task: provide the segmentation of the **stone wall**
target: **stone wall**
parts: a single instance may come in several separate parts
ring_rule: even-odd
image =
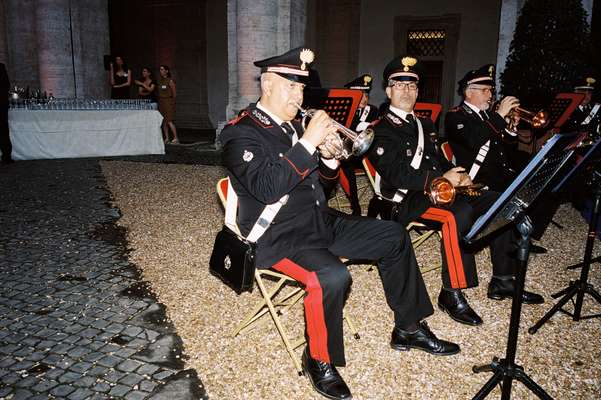
[[[108,92],[107,87],[98,84],[105,81],[102,65],[102,57],[108,50],[108,17],[106,0],[83,0],[79,1],[61,0],[5,0],[3,4],[3,23],[0,38],[0,58],[4,54],[12,84],[51,92],[57,97],[105,97]]]

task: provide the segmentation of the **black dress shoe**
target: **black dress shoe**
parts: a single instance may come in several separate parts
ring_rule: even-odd
[[[509,279],[505,280],[493,277],[492,278],[488,286],[487,298],[498,300],[502,300],[508,298],[512,298],[515,286],[515,279]],[[522,297],[522,302],[525,304],[540,304],[544,303],[544,299],[541,295],[524,290]]]
[[[439,339],[434,334],[429,328],[426,322],[423,321],[418,324],[418,329],[413,332],[408,332],[395,327],[392,332],[391,346],[394,350],[407,351],[413,348],[425,351],[431,354],[438,355],[451,355],[459,353],[460,348],[457,344]]]
[[[467,325],[476,326],[482,324],[482,320],[478,314],[470,307],[461,290],[456,289],[454,290],[447,290],[441,289],[438,299],[438,307],[443,311],[449,314],[452,319],[456,321]]]
[[[547,249],[541,246],[537,245],[533,244],[535,243],[530,243],[529,252],[535,254],[545,254],[547,253]]]
[[[302,360],[303,368],[310,380],[312,385],[318,393],[330,399],[343,400],[352,398],[350,390],[338,372],[334,365],[313,359],[308,353],[308,349],[306,347],[301,359]]]

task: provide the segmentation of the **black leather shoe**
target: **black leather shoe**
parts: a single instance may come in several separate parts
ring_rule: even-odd
[[[412,348],[422,350],[435,355],[451,355],[459,353],[460,348],[457,344],[439,339],[434,334],[429,328],[425,321],[421,321],[418,325],[418,329],[413,332],[408,332],[395,327],[392,332],[392,337],[390,345],[392,349],[402,351],[407,351]]]
[[[438,299],[438,307],[443,311],[449,314],[452,319],[463,324],[474,326],[481,325],[482,321],[481,317],[470,307],[461,290],[457,289],[453,290],[447,290],[441,289]]]
[[[488,287],[487,297],[496,300],[502,300],[508,298],[512,298],[516,281],[512,279],[503,280],[498,278],[492,277]],[[524,290],[522,297],[522,302],[525,304],[540,304],[544,303],[544,299],[541,295]]]
[[[303,369],[309,378],[312,385],[318,393],[330,399],[351,399],[352,397],[350,390],[338,372],[334,365],[313,359],[308,353],[308,349],[306,347],[302,357]]]
[[[533,244],[535,243],[530,243],[529,252],[535,254],[545,254],[547,253],[547,249],[541,246],[537,245]]]

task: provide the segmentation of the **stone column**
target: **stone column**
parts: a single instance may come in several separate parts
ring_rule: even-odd
[[[98,98],[108,98],[110,94],[108,72],[104,70],[103,56],[110,53],[108,10],[107,0],[80,0],[71,2],[72,10],[72,21],[74,45],[75,72],[77,87],[77,97]]]
[[[41,91],[53,92],[55,97],[75,97],[75,80],[72,56],[72,45],[70,28],[73,24],[73,14],[70,22],[70,0],[38,0],[36,10],[37,45],[38,51],[40,87]]]
[[[5,2],[1,1],[0,4],[0,62],[6,65],[8,62],[8,56],[7,39],[6,34],[7,36],[7,27],[5,9]]]
[[[582,3],[583,7],[587,13],[587,21],[590,26],[592,21],[593,1],[595,0],[582,0]]]
[[[260,92],[258,80],[259,70],[253,65],[253,61],[277,54],[278,12],[278,0],[237,0],[237,33],[238,94],[236,108],[239,109],[244,107],[249,103],[257,100]]]
[[[229,73],[229,87],[227,113],[227,119],[234,117],[238,111],[259,98],[260,94],[259,78],[260,70],[253,65],[253,61],[283,53],[291,48],[301,45],[304,39],[306,16],[306,0],[228,0],[228,51]],[[224,125],[222,121],[218,126],[217,136]]]
[[[499,29],[499,40],[498,42],[496,80],[499,83],[500,74],[504,71],[507,59],[509,55],[510,47],[514,34],[518,18],[521,12],[525,0],[502,0]]]
[[[4,0],[5,9],[7,42],[8,52],[8,61],[7,68],[11,84],[34,89],[39,87],[38,63],[36,39],[35,18],[35,0]]]

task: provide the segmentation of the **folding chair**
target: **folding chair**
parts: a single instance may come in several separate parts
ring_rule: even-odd
[[[406,230],[409,232],[413,231],[417,233],[417,236],[411,240],[414,249],[416,249],[433,235],[437,232],[440,237],[440,232],[428,228],[423,224],[416,221],[412,221],[406,226]],[[367,157],[364,157],[362,161],[367,176],[378,199],[386,201],[390,201],[382,196],[379,183],[379,175]],[[423,274],[424,273],[438,268],[440,267],[419,267]]]
[[[303,375],[300,359],[294,350],[305,343],[305,336],[292,340],[289,336],[280,319],[289,309],[301,300],[305,293],[296,280],[272,269],[262,269],[256,268],[254,277],[261,295],[261,299],[251,310],[233,332],[232,338],[257,326],[265,314],[269,313],[289,355],[299,375]],[[229,178],[225,177],[219,180],[217,184],[217,192],[224,208],[226,207]],[[352,335],[357,339],[360,337],[350,317],[344,316]],[[286,294],[279,294],[285,286],[290,286],[291,290]],[[292,261],[285,259],[278,263],[292,263]],[[275,281],[268,289],[267,281]],[[240,234],[239,228],[236,233]]]

